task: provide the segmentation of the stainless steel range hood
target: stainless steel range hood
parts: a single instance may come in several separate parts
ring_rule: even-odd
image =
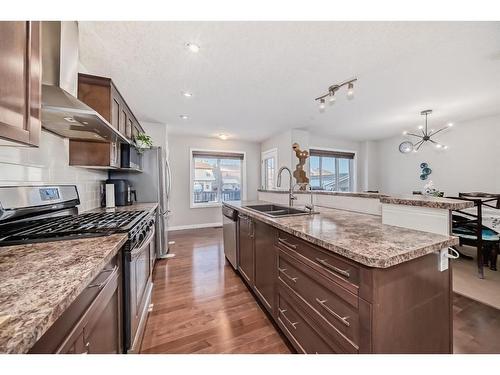
[[[77,99],[78,69],[79,60],[78,47],[79,43],[78,36],[78,25],[76,21],[47,21],[42,23],[42,126],[49,131],[64,137],[72,139],[130,143],[127,139],[97,112],[86,104]]]

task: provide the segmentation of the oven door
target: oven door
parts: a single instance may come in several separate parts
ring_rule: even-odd
[[[125,310],[125,342],[128,353],[137,353],[139,352],[151,299],[152,283],[152,265],[151,254],[155,252],[150,247],[154,247],[155,229],[154,225],[149,228],[144,240],[139,245],[132,249],[126,254],[125,277],[125,287],[126,291]]]

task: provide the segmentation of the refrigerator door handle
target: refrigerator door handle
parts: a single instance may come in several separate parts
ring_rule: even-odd
[[[168,159],[166,159],[165,164],[167,176],[166,181],[166,197],[168,201],[168,199],[170,195],[171,189],[171,171]]]

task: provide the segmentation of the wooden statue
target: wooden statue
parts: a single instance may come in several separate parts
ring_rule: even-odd
[[[300,184],[300,190],[305,190],[306,186],[305,184],[309,183],[309,179],[306,175],[306,173],[304,170],[305,163],[309,155],[307,150],[302,151],[298,143],[293,143],[292,147],[299,161],[293,174],[296,180],[296,184]]]

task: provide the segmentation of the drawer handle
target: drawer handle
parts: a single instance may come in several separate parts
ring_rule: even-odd
[[[295,249],[297,248],[297,245],[293,244],[289,242],[285,239],[281,238],[278,238],[278,241],[284,245],[290,247],[290,248]]]
[[[342,275],[348,278],[350,277],[350,275],[349,271],[341,269],[330,264],[325,260],[324,259],[316,258],[316,261],[332,271]]]
[[[287,322],[295,329],[296,329],[296,325],[300,324],[298,323],[300,322],[293,322],[285,315],[286,309],[279,309],[280,314],[284,317]]]
[[[326,304],[327,300],[321,300],[318,298],[316,298],[316,301],[329,313],[338,320],[348,327],[350,326],[350,324],[347,319],[350,317],[348,316],[343,317],[338,314],[327,306]]]
[[[113,269],[104,270],[100,273],[109,272],[110,272],[110,275],[102,282],[98,284],[90,284],[86,287],[89,288],[93,288],[98,287],[96,288],[100,289],[106,285],[111,279],[114,275],[118,269],[118,265],[115,265]]]
[[[286,273],[286,269],[282,268],[280,268],[278,267],[279,272],[281,273],[290,280],[295,283],[298,279],[298,277],[293,277],[289,275]]]

